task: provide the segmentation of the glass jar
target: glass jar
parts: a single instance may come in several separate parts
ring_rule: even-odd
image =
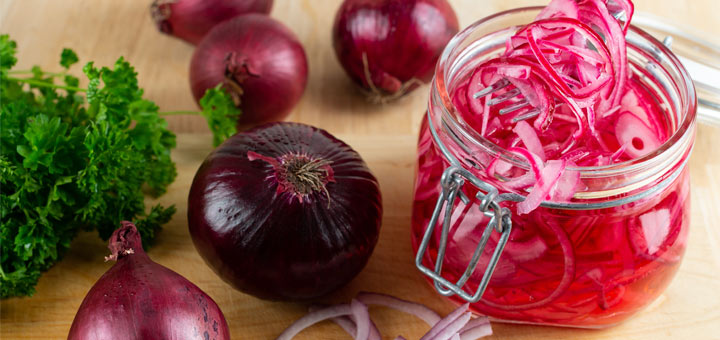
[[[416,264],[440,293],[459,303],[470,301],[472,311],[506,322],[594,328],[608,327],[623,321],[656,299],[667,287],[678,269],[686,247],[690,215],[688,159],[694,142],[697,99],[692,81],[676,57],[661,43],[639,29],[631,27],[627,34],[629,67],[654,97],[664,113],[673,136],[656,150],[640,158],[608,166],[576,168],[586,189],[577,192],[569,202],[544,201],[541,207],[526,215],[515,214],[515,207],[523,195],[496,189],[503,178],[488,177],[485,169],[492,160],[499,159],[521,169],[529,169],[529,165],[520,158],[493,144],[464,122],[449,96],[478,64],[503,52],[507,38],[523,25],[533,21],[541,7],[510,10],[480,20],[457,35],[446,48],[437,66],[431,89],[428,110],[420,131],[412,220],[412,242],[416,255]]]

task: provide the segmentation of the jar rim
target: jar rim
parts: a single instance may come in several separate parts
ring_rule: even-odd
[[[685,139],[690,138],[694,135],[694,127],[696,119],[697,101],[694,84],[690,76],[678,58],[663,44],[648,33],[631,24],[629,30],[637,34],[644,40],[652,45],[657,54],[667,58],[671,67],[678,73],[681,80],[673,90],[685,93],[677,93],[680,98],[685,98],[685,103],[680,107],[682,111],[682,120],[669,138],[656,149],[641,157],[613,164],[600,166],[593,166],[569,167],[568,170],[580,171],[581,177],[590,177],[595,178],[615,176],[664,163],[667,158],[678,152],[672,149]],[[459,132],[473,143],[483,146],[493,155],[522,168],[529,168],[529,163],[506,149],[481,136],[475,131],[467,131],[452,114],[455,110],[447,109],[454,107],[446,85],[446,77],[447,71],[445,67],[462,42],[473,32],[494,20],[516,14],[527,12],[540,12],[544,6],[533,6],[516,8],[496,13],[478,20],[461,31],[452,38],[445,48],[437,64],[431,91],[437,91],[441,100],[443,116]],[[431,106],[433,101],[431,92]]]

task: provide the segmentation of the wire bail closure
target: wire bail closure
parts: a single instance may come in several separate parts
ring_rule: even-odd
[[[448,296],[456,295],[471,303],[478,302],[482,297],[509,237],[512,227],[511,212],[508,208],[500,206],[500,202],[513,199],[499,194],[498,189],[488,183],[483,181],[461,166],[438,137],[428,110],[428,123],[430,131],[436,144],[445,157],[449,160],[451,165],[444,170],[441,179],[441,185],[442,191],[438,199],[416,255],[415,260],[416,267],[425,275],[433,280],[435,289],[443,296]],[[481,212],[490,219],[483,232],[481,239],[472,256],[467,268],[457,282],[453,283],[442,276],[442,268],[447,245],[453,211],[453,206],[458,197],[466,204],[471,204],[470,200],[461,190],[466,181],[479,189],[476,196],[479,202],[478,207]],[[477,289],[474,293],[469,293],[463,288],[477,267],[481,256],[493,231],[500,233],[500,237]],[[422,263],[432,236],[437,228],[438,220],[444,210],[438,251],[434,270],[427,267]]]
[[[508,240],[512,228],[511,213],[508,208],[500,208],[497,189],[482,181],[463,168],[450,165],[444,172],[441,180],[442,192],[437,202],[431,218],[416,255],[415,262],[418,269],[433,280],[435,288],[441,295],[448,296],[457,295],[467,301],[473,303],[478,302],[485,290],[502,252]],[[446,250],[453,209],[453,205],[458,197],[466,204],[471,203],[461,189],[466,180],[474,185],[478,182],[483,183],[482,187],[489,186],[493,189],[485,195],[480,190],[475,197],[480,200],[479,209],[490,219],[465,271],[458,281],[454,283],[442,277],[442,267]],[[493,231],[502,233],[478,287],[474,293],[469,293],[462,288],[475,270]],[[434,270],[423,265],[422,261],[426,253],[430,240],[436,229],[438,220],[444,209],[444,213],[438,252]]]

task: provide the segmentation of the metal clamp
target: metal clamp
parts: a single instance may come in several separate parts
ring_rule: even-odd
[[[437,291],[444,296],[457,295],[467,301],[473,303],[479,301],[487,286],[501,254],[508,240],[512,228],[511,213],[509,209],[500,207],[499,203],[503,200],[495,187],[479,179],[467,170],[463,168],[452,165],[444,171],[441,180],[442,192],[437,202],[431,218],[416,255],[415,264],[420,271],[431,278]],[[457,282],[453,283],[442,277],[442,267],[448,240],[453,206],[458,196],[466,204],[470,204],[470,201],[461,190],[463,185],[467,181],[479,189],[476,198],[480,201],[478,208],[490,219],[475,250],[468,266],[463,274]],[[475,270],[493,231],[501,233],[500,238],[478,287],[474,293],[469,293],[462,288]],[[443,220],[439,246],[434,271],[422,264],[431,238],[434,233],[439,218],[443,210],[445,210]]]

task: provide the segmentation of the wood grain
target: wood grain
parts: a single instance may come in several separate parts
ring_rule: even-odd
[[[381,291],[427,304],[439,312],[446,313],[454,307],[433,291],[413,266],[410,244],[409,222],[416,135],[427,98],[427,87],[421,88],[400,101],[381,106],[369,104],[359,95],[336,62],[330,43],[330,28],[339,0],[277,0],[271,16],[285,22],[298,36],[305,46],[310,62],[310,78],[307,91],[289,119],[322,127],[346,141],[362,154],[380,181],[384,199],[384,218],[379,244],[366,269],[346,287],[325,299],[328,303],[346,301],[360,290]],[[120,55],[126,56],[137,69],[148,98],[157,102],[163,110],[195,110],[187,79],[192,46],[158,33],[147,14],[148,1],[134,0],[0,0],[0,32],[8,33],[19,42],[19,70],[37,64],[49,69],[55,68],[62,47],[74,48],[84,61],[93,60],[100,65],[110,65]],[[666,293],[650,307],[631,320],[615,328],[598,331],[496,324],[494,339],[720,339],[720,177],[720,158],[716,147],[720,144],[720,129],[701,125],[690,164],[692,177],[692,224],[688,250],[678,275]],[[214,275],[197,254],[189,239],[186,216],[186,196],[195,170],[211,148],[204,121],[194,116],[169,117],[170,127],[178,133],[178,148],[172,153],[179,170],[179,177],[159,203],[176,205],[179,211],[160,235],[156,247],[149,253],[153,259],[187,277],[216,300],[226,315],[235,339],[271,339],[306,311],[306,305],[262,301],[233,290]],[[108,250],[95,234],[83,233],[75,240],[67,256],[41,278],[36,296],[4,300],[0,305],[0,338],[5,339],[65,339],[75,313],[86,292],[110,265],[101,260]],[[679,1],[667,0],[637,0],[635,9],[669,18],[705,33],[704,38],[717,41],[720,27],[715,15],[720,12],[720,2],[712,0]],[[494,12],[515,7],[541,4],[545,1],[509,0],[451,0],[463,26]],[[400,333],[409,339],[417,338],[428,328],[416,319],[384,309],[373,309],[372,313],[387,340]],[[328,339],[349,338],[335,325],[322,324],[302,334],[301,339]],[[76,65],[71,71],[81,72]]]

